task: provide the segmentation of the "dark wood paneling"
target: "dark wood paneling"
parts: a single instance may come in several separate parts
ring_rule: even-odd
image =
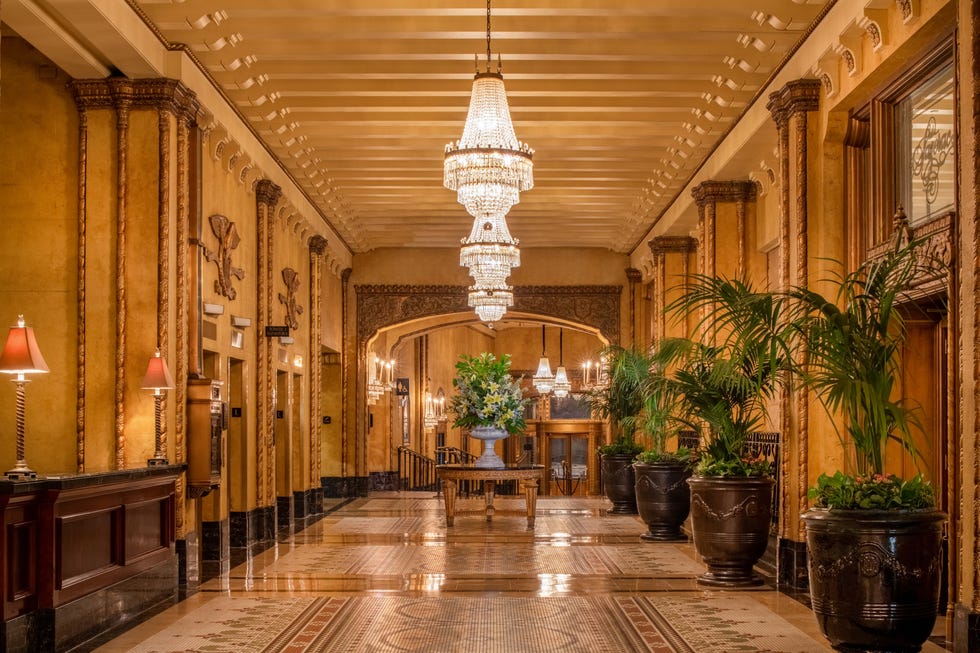
[[[0,544],[0,555],[3,561],[0,571],[2,575],[3,603],[3,621],[9,620],[36,609],[37,605],[38,503],[38,495],[32,494],[24,496],[1,496],[0,501],[4,515],[3,540]]]

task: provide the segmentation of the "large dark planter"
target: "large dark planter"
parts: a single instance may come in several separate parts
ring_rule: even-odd
[[[608,514],[637,514],[634,471],[632,464],[634,456],[623,454],[604,454],[600,456],[601,462],[601,472],[604,491],[607,498],[612,502],[613,506],[608,510]]]
[[[773,479],[767,477],[731,478],[694,476],[690,479],[692,531],[695,548],[708,567],[708,571],[696,580],[703,585],[733,588],[760,585],[764,581],[753,572],[753,566],[767,549],[771,517]]]
[[[681,463],[671,462],[642,463],[637,462],[633,464],[635,479],[635,489],[637,508],[642,519],[648,526],[648,532],[641,535],[643,540],[664,542],[677,541],[686,541],[687,537],[680,530],[690,511],[690,491],[686,481],[691,475],[690,466]]]
[[[900,653],[919,651],[933,629],[938,610],[942,562],[942,527],[947,515],[939,511],[837,511],[814,509],[802,514],[805,525],[811,601],[820,628],[834,649],[841,651],[884,651]]]

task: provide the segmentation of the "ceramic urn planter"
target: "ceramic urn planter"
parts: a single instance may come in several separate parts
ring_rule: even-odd
[[[625,454],[601,454],[601,476],[605,495],[613,503],[612,508],[608,509],[609,514],[637,514],[635,487],[635,479],[633,465],[633,456]]]
[[[643,540],[667,542],[687,541],[687,536],[680,530],[690,511],[690,492],[687,482],[691,475],[690,465],[681,463],[671,462],[633,463],[635,478],[635,491],[638,512],[648,527],[648,532],[641,535]]]
[[[802,515],[806,528],[806,546],[812,607],[821,630],[836,650],[853,652],[862,651],[907,653],[918,652],[931,633],[938,613],[943,553],[942,544],[945,513],[933,510],[903,511],[880,511],[811,509]]]

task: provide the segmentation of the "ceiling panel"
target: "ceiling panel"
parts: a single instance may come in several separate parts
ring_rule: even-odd
[[[586,246],[630,252],[823,9],[824,1],[753,0],[748,3],[710,0],[497,0],[492,7],[492,48],[500,55],[517,137],[535,148],[535,184],[507,216],[512,233],[527,247]],[[471,0],[133,0],[170,44],[185,44],[296,179],[354,252],[404,245],[457,247],[471,220],[442,183],[443,145],[460,137],[468,105],[475,53],[485,57],[486,5]]]

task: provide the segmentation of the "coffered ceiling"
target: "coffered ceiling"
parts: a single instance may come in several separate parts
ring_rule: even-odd
[[[630,253],[823,10],[824,0],[493,0],[492,47],[499,54],[517,137],[534,147],[535,186],[507,216],[511,230],[524,247],[585,246]],[[354,252],[396,246],[457,246],[472,222],[453,194],[441,186],[444,144],[460,137],[467,109],[476,53],[485,53],[486,5],[480,0],[128,0],[169,46],[185,45]]]

